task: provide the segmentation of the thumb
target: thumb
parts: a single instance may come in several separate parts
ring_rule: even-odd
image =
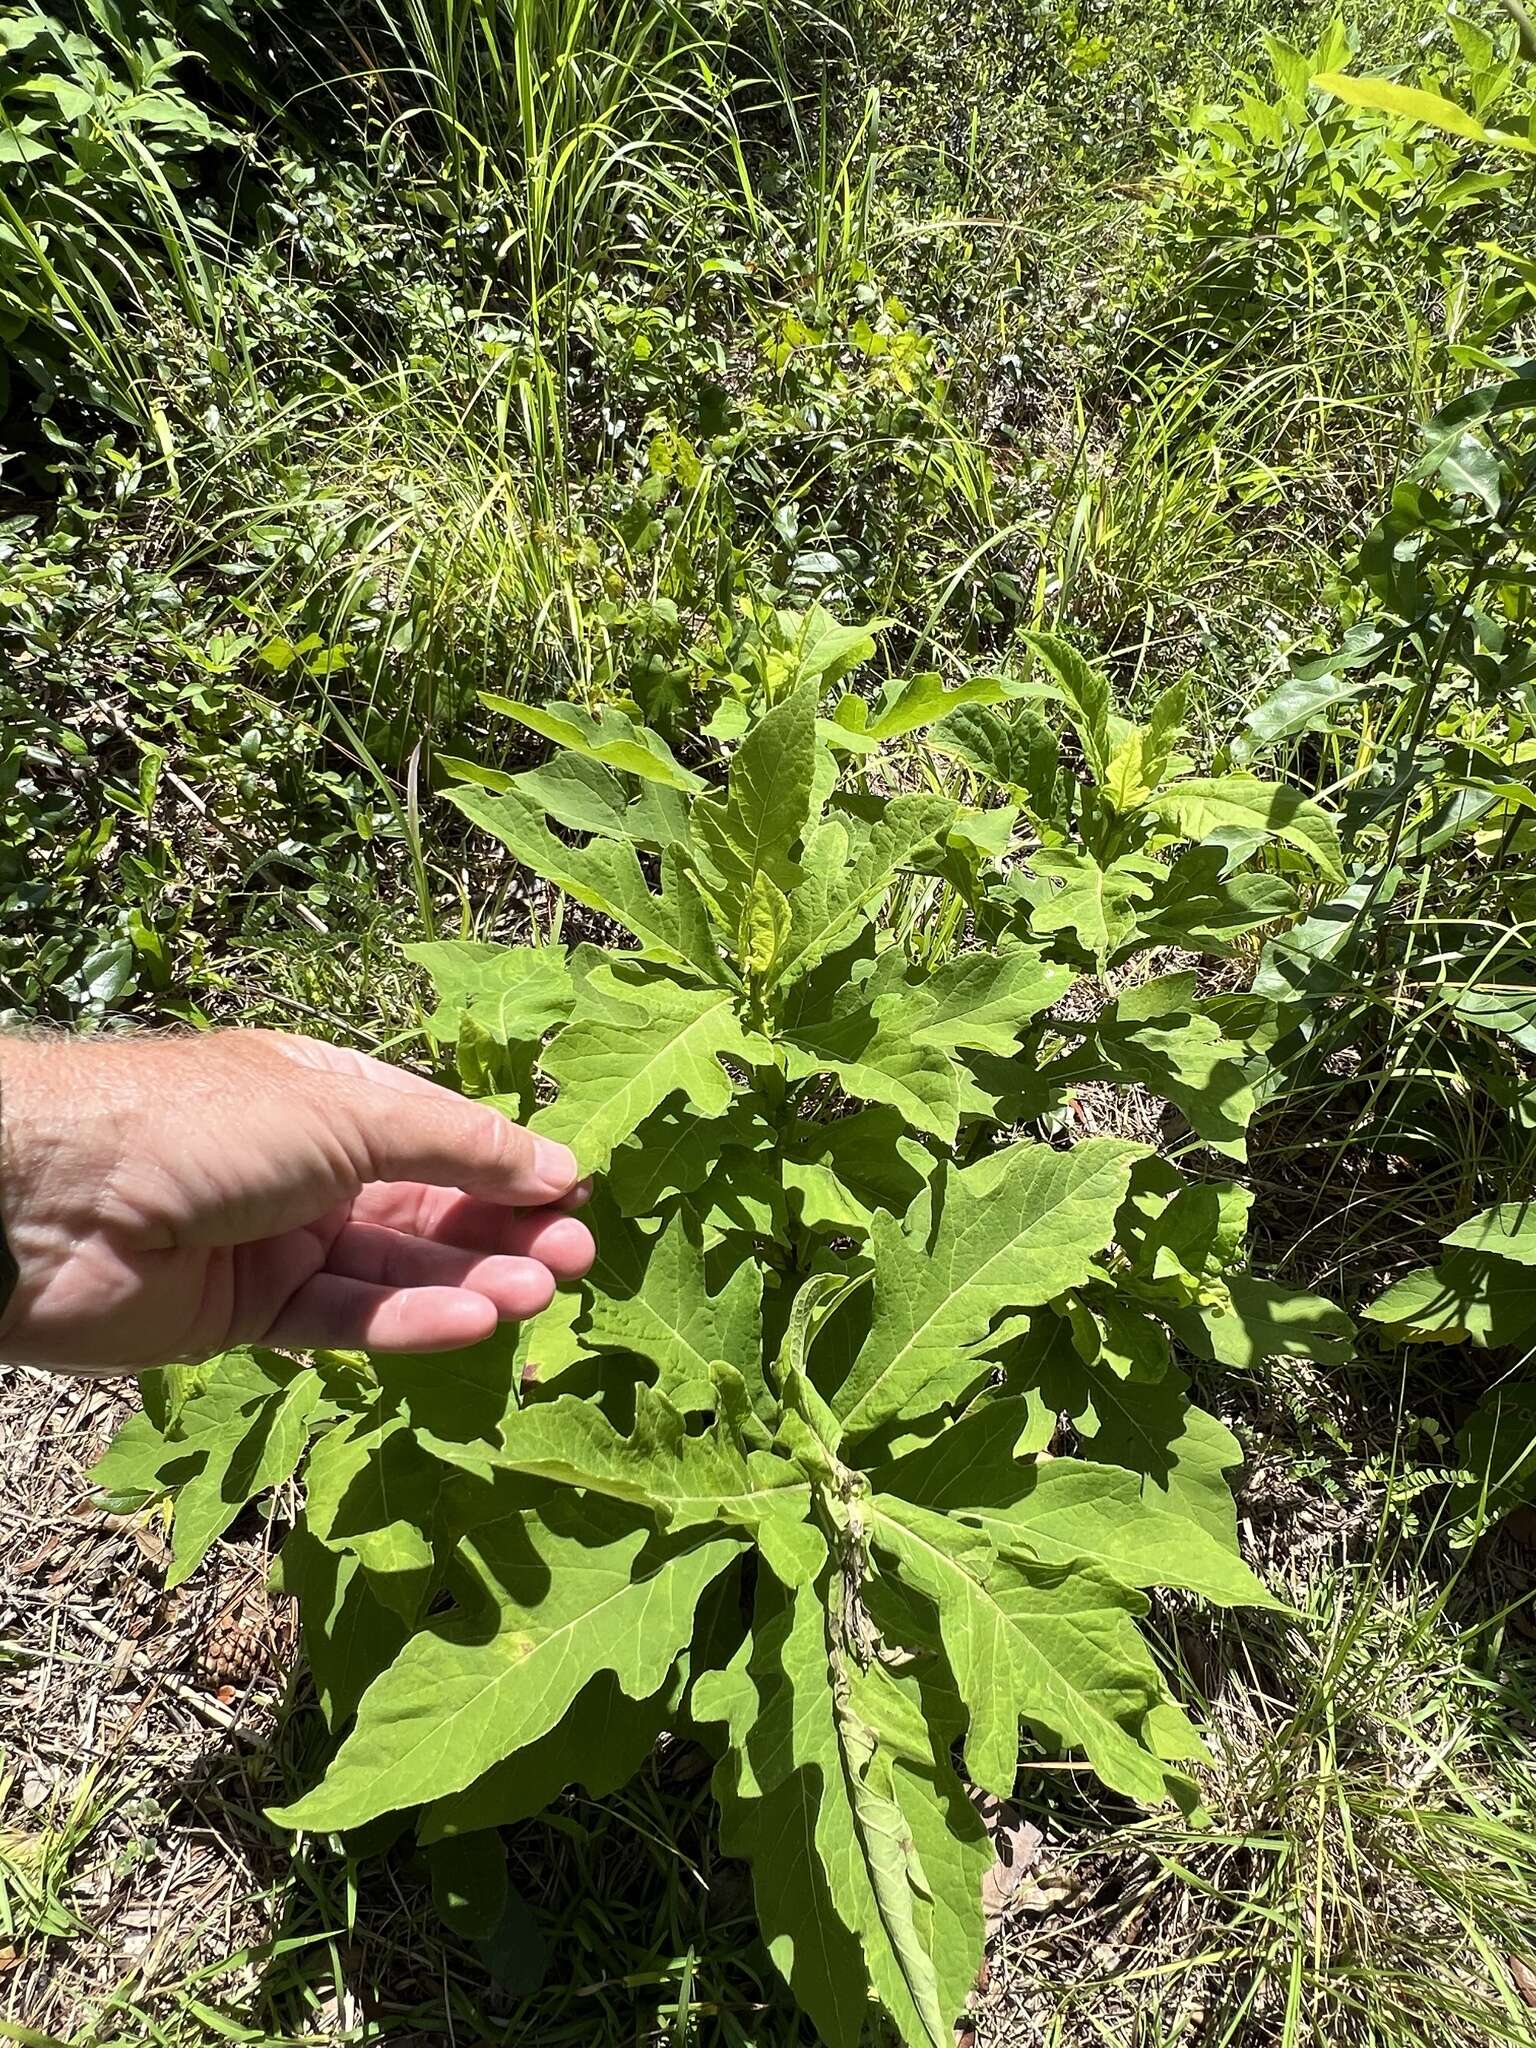
[[[367,1180],[414,1181],[457,1189],[509,1206],[540,1206],[570,1195],[581,1180],[576,1159],[567,1146],[530,1133],[487,1105],[474,1103],[430,1081],[362,1053],[298,1035],[269,1034],[270,1048],[300,1066],[333,1078],[324,1099],[333,1113],[344,1105]]]
[[[370,1080],[341,1082],[331,1100],[350,1122],[360,1164],[368,1181],[413,1182],[455,1188],[495,1203],[523,1207],[544,1206],[571,1194],[581,1178],[575,1155],[564,1145],[531,1133],[488,1105],[474,1103],[425,1081],[407,1091]]]

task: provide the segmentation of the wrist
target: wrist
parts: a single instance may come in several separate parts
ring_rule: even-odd
[[[90,1146],[79,1142],[101,1120],[96,1089],[82,1085],[81,1064],[94,1064],[94,1048],[84,1058],[71,1042],[42,1035],[0,1037],[0,1223],[16,1276],[0,1309],[0,1362],[56,1370],[84,1370],[94,1366],[94,1343],[82,1350],[75,1326],[80,1321],[75,1298],[97,1267],[93,1231],[102,1202]],[[119,1104],[109,1112],[125,1127],[131,1123]],[[73,1273],[73,1285],[58,1285]]]
[[[31,1362],[25,1335],[29,1294],[36,1291],[40,1246],[36,1220],[39,1160],[50,1149],[37,1130],[39,1083],[51,1050],[48,1045],[33,1038],[0,1036],[0,1237],[5,1249],[0,1255],[0,1362]]]

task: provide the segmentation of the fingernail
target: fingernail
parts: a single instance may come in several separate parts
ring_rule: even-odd
[[[533,1173],[550,1195],[561,1195],[569,1191],[578,1176],[578,1168],[575,1156],[567,1146],[536,1135],[533,1142]]]

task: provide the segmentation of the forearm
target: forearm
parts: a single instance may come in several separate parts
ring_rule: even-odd
[[[57,1034],[24,1031],[0,1033],[0,1364],[49,1363],[35,1356],[26,1332],[29,1267],[35,1268],[29,1256],[29,1211],[35,1205],[38,1153],[50,1149],[39,1145],[36,1128],[38,1097],[67,1098],[71,1090],[62,1079],[56,1086],[44,1078],[48,1061],[70,1044]]]
[[[5,1075],[6,1061],[4,1049],[0,1047],[0,1329],[4,1325],[18,1281],[18,1267],[10,1245],[6,1227],[7,1152],[5,1133]]]

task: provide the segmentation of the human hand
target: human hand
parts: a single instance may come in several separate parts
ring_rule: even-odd
[[[361,1054],[280,1033],[234,1030],[168,1038],[0,1041],[0,1213],[20,1277],[0,1321],[0,1360],[71,1370],[127,1373],[256,1341],[290,1348],[455,1349],[488,1336],[501,1319],[528,1319],[549,1304],[557,1282],[582,1276],[595,1256],[591,1234],[570,1211],[584,1198],[573,1154],[483,1106]]]

